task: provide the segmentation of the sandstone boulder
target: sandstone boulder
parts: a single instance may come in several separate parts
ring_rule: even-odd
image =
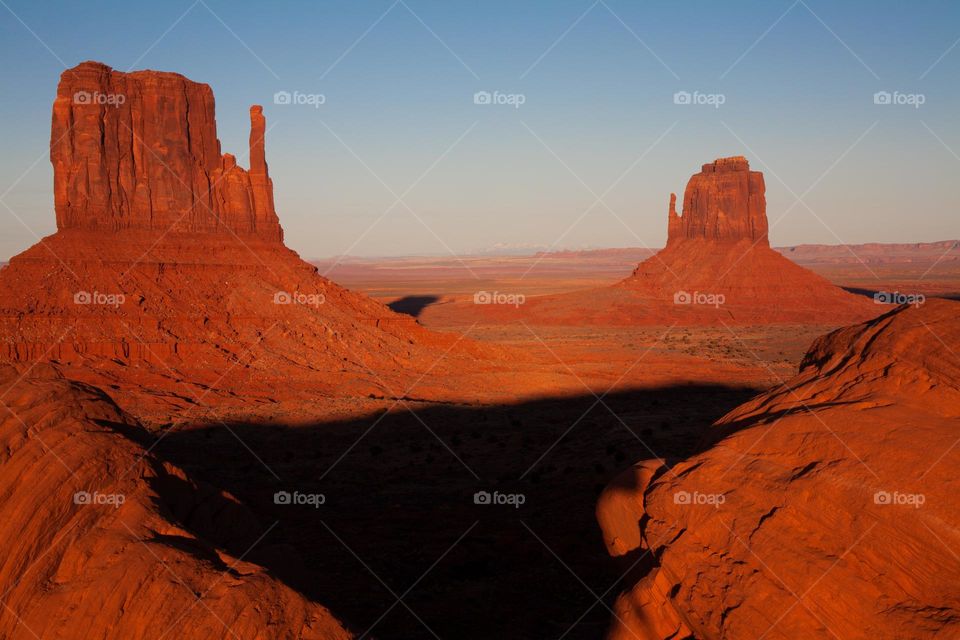
[[[685,638],[712,640],[824,638],[900,640],[956,637],[960,632],[960,557],[960,482],[954,473],[960,461],[960,360],[960,303],[934,300],[919,308],[905,307],[864,324],[839,330],[817,341],[806,356],[798,376],[728,414],[715,424],[714,445],[686,461],[645,461],[613,482],[599,499],[597,512],[609,552],[619,556],[645,552],[655,560],[653,570],[622,593],[608,638],[658,640]]]

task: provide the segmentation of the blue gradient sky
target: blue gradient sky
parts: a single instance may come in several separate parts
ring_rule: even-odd
[[[484,1],[368,0],[266,3],[216,0],[153,3],[5,1],[0,13],[3,100],[0,104],[0,194],[30,230],[0,205],[0,259],[19,252],[54,230],[51,166],[47,157],[51,105],[60,71],[83,60],[97,59],[123,71],[131,67],[177,71],[213,87],[223,151],[245,153],[249,104],[263,103],[268,121],[267,156],[288,244],[307,258],[339,254],[386,255],[465,253],[503,243],[567,247],[663,245],[669,192],[682,191],[688,176],[714,157],[742,154],[766,174],[768,207],[774,244],[932,241],[960,237],[958,175],[960,171],[960,44],[960,3],[949,0],[922,2],[868,1],[627,2],[623,0]],[[482,90],[524,94],[523,107],[474,105],[473,93]],[[272,104],[276,90],[324,94],[322,108]],[[882,90],[924,94],[923,107],[873,104],[873,93]],[[674,105],[673,94],[681,90],[724,94],[723,106]]]

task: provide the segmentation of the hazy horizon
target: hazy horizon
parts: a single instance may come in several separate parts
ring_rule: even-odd
[[[960,55],[956,25],[960,7],[941,2],[899,3],[743,2],[729,5],[661,3],[638,5],[615,0],[471,4],[413,0],[290,6],[199,0],[139,7],[108,1],[91,4],[7,2],[0,10],[5,65],[2,131],[6,149],[0,164],[0,260],[6,260],[55,230],[49,145],[51,105],[62,69],[92,58],[117,68],[171,70],[213,87],[221,146],[246,165],[249,104],[263,104],[268,126],[266,145],[277,209],[289,245],[305,257],[469,254],[499,245],[559,248],[663,247],[669,193],[682,193],[688,177],[717,156],[744,155],[765,175],[772,245],[936,242],[956,238],[959,197],[952,183],[960,165],[960,131],[955,116]],[[277,92],[323,97],[323,105],[276,103]]]

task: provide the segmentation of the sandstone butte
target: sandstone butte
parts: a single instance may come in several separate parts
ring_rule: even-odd
[[[744,156],[716,159],[690,178],[684,193],[682,214],[677,211],[677,195],[671,194],[668,212],[668,235],[666,247],[641,263],[629,278],[609,287],[556,295],[529,297],[519,309],[506,305],[447,304],[428,308],[424,318],[427,324],[448,325],[471,323],[478,318],[485,322],[508,322],[520,319],[543,324],[650,325],[658,324],[715,325],[739,325],[761,323],[800,323],[838,325],[869,319],[884,311],[867,298],[846,292],[818,275],[794,263],[769,247],[764,178],[761,172],[751,170]]]
[[[54,361],[68,377],[113,388],[114,397],[140,417],[162,421],[204,398],[206,404],[244,397],[263,407],[275,406],[279,394],[400,397],[414,381],[440,397],[450,385],[442,376],[459,371],[497,350],[456,336],[428,332],[410,318],[331,282],[284,245],[265,156],[265,120],[261,106],[251,107],[250,170],[241,169],[233,155],[220,153],[211,88],[174,73],[150,71],[122,73],[96,62],[85,62],[62,73],[53,107],[50,159],[53,165],[57,232],[12,259],[0,274],[0,362]]]
[[[137,442],[149,434],[98,389],[66,380],[50,365],[0,367],[0,387],[8,391],[2,402],[11,409],[0,416],[0,508],[5,516],[0,531],[0,577],[6,614],[0,616],[0,637],[8,639],[111,638],[137,640],[164,638],[282,638],[342,640],[352,637],[327,610],[279,581],[249,556],[271,552],[268,544],[244,556],[268,528],[230,494],[191,479],[180,469],[156,458]],[[210,537],[225,542],[232,552],[207,543]]]
[[[261,106],[252,106],[248,172],[237,165],[235,156],[221,153],[215,120],[213,92],[208,85],[195,83],[178,74],[149,71],[122,73],[100,63],[86,62],[62,73],[53,107],[50,156],[54,171],[54,196],[58,230],[81,229],[100,231],[134,229],[164,232],[224,232],[271,241],[282,241],[282,231],[274,208],[273,189],[265,158],[265,120]]]
[[[960,364],[948,345],[960,345],[960,303],[935,299],[918,308],[903,307],[871,321],[835,331],[813,343],[796,377],[721,417],[704,452],[685,460],[647,460],[636,464],[609,485],[598,500],[597,515],[609,553],[629,565],[648,561],[651,569],[622,593],[615,606],[608,639],[662,640],[740,638],[790,639],[829,638],[884,640],[960,637],[960,563],[955,552],[960,545],[960,452],[955,445],[960,414]]]

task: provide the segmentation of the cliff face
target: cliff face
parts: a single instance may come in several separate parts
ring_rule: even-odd
[[[187,231],[192,232],[224,232],[281,242],[283,234],[273,204],[272,183],[267,172],[264,148],[265,123],[261,106],[251,107],[250,171],[240,168],[231,154],[221,154],[215,121],[213,92],[208,85],[194,82],[176,73],[148,71],[121,73],[101,63],[86,62],[62,73],[53,108],[50,158],[54,168],[54,194],[58,229]]]
[[[768,228],[765,207],[765,186],[762,172],[750,171],[748,160],[741,155],[716,160],[702,166],[702,171],[690,178],[685,190],[682,216],[676,211],[676,195],[671,193],[668,230],[668,246],[689,239],[704,239],[725,242],[735,242],[746,239],[768,246]]]

